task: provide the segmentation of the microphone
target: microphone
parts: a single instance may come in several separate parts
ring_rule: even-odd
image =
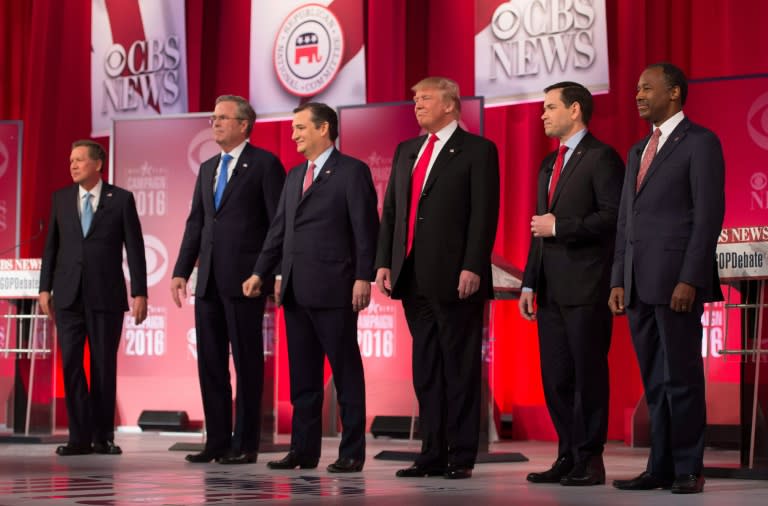
[[[23,245],[27,244],[37,239],[41,235],[44,228],[44,219],[39,219],[38,223],[39,227],[37,231],[30,237],[15,244],[12,247],[0,250],[0,256],[1,256],[18,248]]]

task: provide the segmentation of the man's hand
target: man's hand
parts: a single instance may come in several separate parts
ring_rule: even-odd
[[[356,280],[353,286],[352,301],[353,311],[358,312],[364,309],[369,305],[371,296],[371,285],[370,281],[364,280]]]
[[[670,308],[676,312],[689,312],[692,310],[696,294],[696,288],[688,283],[682,282],[678,282],[673,291],[671,299]]]
[[[132,315],[134,318],[136,326],[140,324],[145,320],[147,316],[147,296],[138,296],[133,299]]]
[[[532,321],[536,320],[536,314],[534,308],[534,304],[535,296],[534,292],[530,291],[525,291],[520,294],[520,296],[518,305],[521,316],[527,320]]]
[[[389,268],[385,268],[381,267],[377,271],[375,282],[378,289],[382,294],[389,297],[391,294],[392,285],[391,287],[391,271]]]
[[[187,280],[182,277],[173,277],[171,283],[171,290],[172,298],[176,306],[180,308],[181,306],[181,298],[187,298]],[[179,296],[179,292],[181,292],[181,297]]]
[[[531,231],[535,237],[553,237],[553,230],[556,220],[555,216],[551,213],[548,213],[544,215],[534,215],[531,220]]]
[[[263,281],[259,276],[253,274],[247,279],[243,282],[242,286],[243,294],[247,297],[253,298],[261,295],[261,289]]]
[[[39,305],[42,312],[50,318],[53,318],[53,304],[50,292],[46,291],[39,292],[38,301]]]
[[[615,287],[611,289],[609,297],[608,304],[611,311],[614,315],[619,315],[624,314],[625,309],[624,306],[624,287]]]
[[[468,270],[462,270],[460,273],[459,283],[457,288],[459,297],[461,299],[465,299],[478,291],[480,284],[480,276]]]
[[[280,307],[281,303],[281,297],[282,277],[276,277],[274,284],[274,293],[273,295],[276,307]]]

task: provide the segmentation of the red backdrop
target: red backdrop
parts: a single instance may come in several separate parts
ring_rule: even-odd
[[[22,238],[33,235],[39,219],[48,220],[51,191],[70,183],[67,161],[72,140],[90,135],[90,0],[46,1],[0,1],[0,118],[24,120]],[[768,38],[755,28],[757,20],[768,18],[768,3],[758,0],[735,2],[727,0],[607,0],[611,93],[596,97],[596,112],[591,125],[592,132],[624,153],[648,128],[638,119],[633,99],[637,77],[646,64],[663,59],[677,63],[692,78],[768,73]],[[367,55],[367,98],[369,102],[397,101],[410,98],[409,86],[426,75],[439,74],[457,79],[464,95],[474,95],[474,35],[476,27],[475,2],[464,0],[366,0],[365,5],[365,40]],[[223,93],[248,94],[250,0],[186,0],[190,112],[211,110],[216,96]],[[542,133],[539,103],[490,109],[485,114],[485,134],[499,145],[502,171],[502,210],[495,251],[517,265],[523,265],[528,244],[528,222],[534,208],[535,172],[542,157],[552,148]],[[522,322],[513,307],[497,316],[506,337],[497,342],[496,359],[504,365],[496,368],[497,401],[502,411],[517,413],[515,431],[518,437],[551,438],[552,430],[542,406],[535,327]],[[617,319],[611,355],[611,438],[623,438],[624,409],[634,404],[641,390],[639,375],[630,349],[625,319]],[[289,134],[288,123],[261,124],[254,130],[253,141],[279,155],[287,167],[299,161]],[[40,256],[42,239],[23,248],[23,255]],[[720,97],[712,97],[713,108],[721,105]],[[495,3],[490,0],[477,0],[482,5]]]

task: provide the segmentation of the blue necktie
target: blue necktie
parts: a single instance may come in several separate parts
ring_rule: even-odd
[[[85,237],[91,225],[93,217],[93,209],[91,204],[91,200],[93,196],[91,193],[86,193],[83,197],[83,203],[81,215],[81,223],[83,234]]]
[[[221,160],[222,158],[221,168],[214,195],[214,201],[216,210],[219,209],[221,200],[227,183],[228,175],[228,165],[230,161],[233,157],[229,154],[223,154]]]

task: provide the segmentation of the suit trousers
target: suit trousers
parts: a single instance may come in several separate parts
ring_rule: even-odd
[[[483,319],[485,301],[474,297],[467,300],[443,301],[422,294],[415,280],[413,269],[413,257],[408,257],[401,274],[406,287],[402,302],[413,343],[412,370],[414,388],[419,404],[419,430],[422,436],[422,449],[415,463],[420,466],[439,467],[450,465],[473,468],[477,456],[479,441],[481,382],[481,354]]]
[[[231,450],[236,453],[258,451],[261,431],[261,402],[264,378],[263,337],[262,326],[266,297],[247,298],[220,295],[215,279],[211,272],[205,296],[195,299],[195,315],[197,342],[197,362],[207,433],[206,450],[215,454],[223,454]],[[232,432],[232,393],[229,363],[230,347],[236,373],[234,436]]]
[[[342,433],[338,457],[365,460],[365,426],[366,418],[364,372],[357,339],[357,324],[358,314],[351,309],[351,292],[349,308],[309,308],[297,304],[291,295],[287,294],[284,303],[290,377],[291,402],[293,407],[291,443],[291,450],[298,455],[312,459],[319,458],[321,451],[322,423],[322,409],[324,394],[324,359],[327,355],[332,372],[340,410]]]
[[[69,429],[69,442],[75,445],[84,446],[96,442],[103,442],[114,439],[114,426],[116,395],[116,380],[117,358],[123,322],[124,312],[120,311],[111,312],[93,311],[82,297],[83,290],[81,286],[75,300],[70,306],[63,308],[55,307],[56,325],[62,357],[65,397]],[[83,364],[85,340],[88,342],[90,357],[90,393]]]
[[[704,434],[706,423],[705,383],[701,351],[703,303],[696,301],[692,312],[675,312],[667,305],[651,305],[643,303],[635,292],[627,309],[631,333],[643,381],[649,411],[651,428],[651,450],[646,470],[655,475],[667,477],[701,473],[703,464]]]
[[[539,301],[537,314],[542,380],[546,402],[554,426],[558,435],[558,458],[571,456],[576,462],[588,460],[591,456],[602,455],[607,436],[609,393],[608,353],[610,345],[612,325],[612,316],[607,304],[564,306],[550,300]]]

